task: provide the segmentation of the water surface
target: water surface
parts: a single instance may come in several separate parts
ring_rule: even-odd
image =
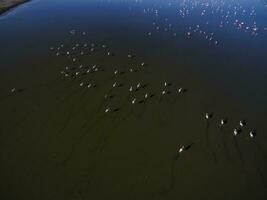
[[[266,150],[267,78],[267,29],[267,9],[265,1],[255,0],[250,1],[216,0],[146,0],[91,0],[38,0],[22,5],[0,17],[0,103],[2,114],[0,118],[1,153],[0,192],[4,199],[168,199],[265,199],[267,195]],[[234,128],[238,128],[240,120],[246,120],[247,124],[236,138],[233,135]],[[92,73],[85,73],[95,65],[104,70]],[[136,87],[139,82],[144,87],[133,92],[128,92],[131,86]],[[177,152],[183,145],[191,147],[177,157]],[[221,118],[227,118],[228,122],[224,127],[220,127]],[[204,116],[206,112],[213,113],[213,117],[207,121]],[[256,130],[256,138],[250,138],[249,130]],[[187,90],[183,93],[177,92],[180,87]],[[97,85],[92,88],[85,87],[90,83]],[[145,93],[153,96],[145,100]],[[113,74],[117,70],[124,73],[117,75]],[[123,85],[113,88],[115,82]],[[71,50],[76,44],[80,44],[75,50]],[[106,94],[114,97],[105,99]],[[132,99],[136,99],[136,103],[132,105]],[[162,95],[163,90],[170,94]],[[75,30],[75,34],[71,34],[70,30]],[[67,55],[68,51],[76,54]],[[165,81],[171,85],[164,86]],[[89,47],[81,47],[85,43]],[[129,53],[134,58],[128,58]],[[69,71],[66,67],[74,68]]]

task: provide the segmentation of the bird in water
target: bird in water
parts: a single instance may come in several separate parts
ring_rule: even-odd
[[[208,120],[212,118],[213,114],[211,113],[206,113],[205,115],[205,119]]]
[[[113,83],[112,87],[114,88],[118,85],[116,81],[115,83]]]
[[[191,143],[191,144],[184,146],[186,145],[183,145],[179,148],[178,153],[178,157],[179,155],[180,154],[185,151],[190,149],[194,143]]]
[[[241,129],[238,127],[239,128],[235,128],[234,131],[234,136],[236,136],[241,133]]]
[[[227,122],[227,119],[221,119],[220,122],[220,126],[224,126]]]
[[[184,88],[180,87],[178,90],[178,93],[184,93],[186,90]]]
[[[254,138],[256,135],[256,131],[252,130],[249,132],[249,134],[250,138]]]
[[[148,93],[146,93],[144,97],[145,97],[146,100],[148,97]]]
[[[16,88],[12,88],[11,91],[13,94],[16,90]]]
[[[165,82],[164,83],[165,88],[166,87],[171,85],[171,83]]]
[[[136,100],[136,99],[135,97],[132,101],[132,104],[135,104]]]
[[[183,144],[183,146],[179,148],[178,152],[179,154],[183,152],[185,150],[185,146]]]

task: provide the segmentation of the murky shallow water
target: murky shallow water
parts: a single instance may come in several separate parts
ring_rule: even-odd
[[[242,1],[238,4],[233,1],[102,1],[70,0],[44,1],[40,0],[26,4],[0,17],[0,39],[1,71],[0,75],[1,137],[1,195],[6,199],[170,199],[178,198],[185,199],[266,199],[266,194],[266,112],[267,60],[265,54],[267,47],[267,33],[266,28],[267,10],[264,1]],[[240,120],[246,120],[247,124],[239,135],[234,138],[233,133]],[[137,91],[129,92],[131,85],[135,89],[139,82],[144,86]],[[228,122],[224,127],[219,126],[221,118],[227,118]],[[249,131],[256,129],[256,138],[249,138]],[[191,147],[179,154],[177,152],[183,145]],[[207,112],[214,114],[208,122],[205,118]],[[178,92],[180,86],[188,90],[183,93]],[[88,88],[86,84],[92,83],[97,87]],[[104,99],[105,94],[114,96],[112,98]],[[115,82],[122,87],[111,87]],[[146,99],[145,93],[154,96]],[[94,71],[93,65],[98,67],[99,71]],[[76,30],[75,34],[70,34],[70,30]],[[96,45],[91,53],[92,43]],[[89,68],[94,73],[86,73]],[[124,73],[113,74],[117,70]],[[165,81],[172,85],[164,86]],[[163,90],[170,94],[162,95]],[[11,92],[11,88],[16,88],[15,92]],[[88,47],[80,47],[86,43]],[[78,43],[79,47],[72,49]],[[128,58],[129,53],[134,58]]]

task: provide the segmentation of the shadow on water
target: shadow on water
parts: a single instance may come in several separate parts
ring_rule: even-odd
[[[67,84],[65,84],[68,89],[72,88],[76,89],[67,95],[58,100],[56,108],[59,109],[62,103],[71,102],[73,98],[74,99],[76,98],[80,99],[78,104],[76,105],[72,105],[72,107],[68,108],[69,112],[67,120],[65,124],[65,126],[63,126],[59,132],[64,132],[64,131],[69,123],[68,122],[73,118],[82,112],[85,105],[86,104],[88,103],[87,98],[89,98],[89,94],[93,92],[96,96],[96,92],[95,87],[99,88],[102,85],[98,85],[91,88],[84,87],[78,87],[78,86],[83,80],[84,82],[86,78],[85,76],[81,76],[81,77],[74,78],[70,80]],[[54,110],[49,116],[45,122],[44,122],[42,127],[45,127],[46,125],[50,120],[53,113],[57,113]],[[95,112],[99,112],[102,109],[106,102],[107,101],[103,101],[103,103],[99,105],[97,111]],[[94,72],[90,80],[92,81],[95,75],[95,73]],[[79,111],[74,112],[74,110],[78,110]],[[80,100],[85,99],[83,102]],[[112,91],[112,89],[109,90]],[[77,87],[79,88],[74,88]]]
[[[64,124],[60,130],[59,129],[58,134],[60,134],[64,133],[64,132],[70,123],[72,119],[76,119],[74,118],[79,115],[83,110],[86,103],[87,103],[86,99],[87,101],[86,97],[88,98],[87,94],[88,94],[86,90],[84,88],[84,91],[82,91],[80,96],[79,97],[79,101],[80,101],[78,105],[74,103],[72,105],[68,110],[67,118],[64,123]]]
[[[257,149],[258,153],[262,156],[263,160],[267,161],[265,160],[267,160],[267,156],[265,152],[257,141],[258,140],[254,140],[253,142]]]
[[[124,120],[122,119],[116,120],[119,118],[117,113],[116,116],[117,117],[113,117],[111,122],[111,126],[109,127],[105,127],[107,128],[103,131],[102,136],[102,137],[97,145],[95,149],[95,151],[100,153],[103,152],[108,143],[109,139],[117,133],[119,132],[115,130],[123,123],[120,123]],[[118,112],[117,110],[116,112]]]
[[[89,128],[88,128],[81,134],[72,141],[69,152],[66,157],[57,164],[57,166],[61,167],[67,165],[70,160],[72,159],[75,154],[76,150],[83,140],[90,132],[90,130],[92,130],[98,124],[106,117],[105,114],[102,114],[102,115],[95,119],[94,121],[86,122],[82,125],[82,130],[85,127],[91,127]]]
[[[262,183],[264,188],[267,189],[267,184],[265,176],[266,175],[262,172],[266,172],[266,170],[262,170],[262,167],[261,169],[260,164],[258,164],[257,169],[260,177],[261,183]]]
[[[243,156],[238,144],[238,142],[235,135],[234,137],[233,135],[233,140],[235,148],[237,152],[240,163],[243,170],[244,171],[245,171],[244,162]]]
[[[239,146],[238,142],[236,138],[238,137],[234,136],[233,137],[233,142],[238,156],[242,172],[245,176],[246,181],[245,183],[246,187],[246,191],[248,194],[250,189],[249,184],[249,178],[245,165],[245,160],[244,160],[242,152]]]
[[[142,118],[144,116],[145,112],[147,109],[148,105],[146,104],[149,104],[151,99],[145,99],[138,102],[141,104],[143,104],[143,107],[140,113],[140,114],[137,115],[138,118]],[[151,98],[152,98],[152,96],[148,97]]]
[[[210,121],[206,120],[206,145],[208,150],[211,154],[213,162],[216,163],[218,162],[216,154],[210,143],[210,135],[209,131],[210,127]]]
[[[0,99],[0,103],[8,99],[9,98],[14,96],[15,95],[19,95],[17,94],[22,93],[26,91],[28,89],[24,88],[20,88],[16,90],[17,91],[11,92],[11,91],[3,97],[1,98]]]
[[[68,155],[57,165],[62,166],[63,166],[67,164],[74,156],[77,149],[83,141],[88,134],[93,134],[99,138],[98,141],[90,151],[92,153],[101,153],[105,147],[107,143],[109,138],[114,134],[115,134],[115,130],[121,123],[124,119],[122,118],[121,120],[117,121],[118,116],[119,114],[120,108],[115,108],[109,113],[101,113],[100,116],[90,121],[86,121],[81,127],[80,130],[81,134],[77,137],[73,138],[73,141],[70,148]],[[100,128],[98,127],[103,128],[104,126],[104,131],[92,131],[96,128]],[[105,124],[108,120],[109,125],[101,126],[98,124]],[[103,121],[106,119],[107,121]],[[100,113],[95,113],[98,114]]]
[[[266,172],[264,165],[262,168],[262,164],[263,166],[265,162],[267,157],[266,156],[265,152],[264,151],[260,145],[257,141],[258,140],[254,140],[252,141],[254,145],[255,145],[257,150],[257,154],[260,155],[261,159],[258,159],[257,162],[258,162],[257,167],[258,172],[262,183],[265,189],[267,189],[267,183],[264,172]],[[257,158],[257,156],[254,157]]]
[[[183,152],[179,153],[179,152],[176,153],[171,162],[170,169],[170,182],[169,187],[159,192],[159,195],[162,196],[168,195],[175,187],[176,183],[175,182],[175,177],[177,174],[175,172],[176,165],[179,160],[180,160],[181,154],[182,153],[185,153],[195,144],[193,143],[190,144],[186,146],[185,146],[184,150],[185,152]]]
[[[230,162],[231,162],[231,158],[228,147],[226,141],[227,141],[226,134],[225,130],[223,126],[220,126],[220,132],[222,140],[223,149],[225,153],[226,159]]]

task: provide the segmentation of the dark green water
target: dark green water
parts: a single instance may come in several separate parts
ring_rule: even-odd
[[[266,199],[267,193],[267,138],[266,134],[267,94],[267,54],[267,9],[264,1],[202,1],[173,1],[79,0],[39,0],[25,4],[5,14],[0,17],[0,106],[1,110],[0,125],[0,197],[5,200],[30,199],[58,200],[97,199]],[[236,138],[232,133],[241,120],[246,120],[247,124]],[[99,70],[92,73],[86,73],[93,65],[97,66]],[[142,85],[137,91],[129,92],[131,85],[135,88],[138,83]],[[242,20],[249,28],[235,28]],[[221,118],[228,118],[228,123],[220,128]],[[213,113],[213,117],[207,121],[204,116],[206,112]],[[256,130],[256,137],[250,139],[249,130]],[[180,154],[176,153],[183,145],[189,148]],[[180,87],[186,88],[186,92],[178,93]],[[112,88],[115,82],[122,86]],[[206,14],[199,18],[205,7]],[[96,86],[91,88],[86,87],[90,83]],[[113,96],[105,100],[105,94]],[[70,30],[76,30],[74,35],[70,34]],[[257,32],[253,31],[255,21]],[[76,43],[80,46],[72,50]],[[165,81],[171,84],[164,87]],[[238,18],[237,25],[232,23]],[[128,59],[128,53],[134,56]],[[120,74],[114,75],[116,69]],[[162,95],[163,90],[169,94]],[[94,43],[94,51],[90,51]],[[135,104],[130,103],[136,98]]]

